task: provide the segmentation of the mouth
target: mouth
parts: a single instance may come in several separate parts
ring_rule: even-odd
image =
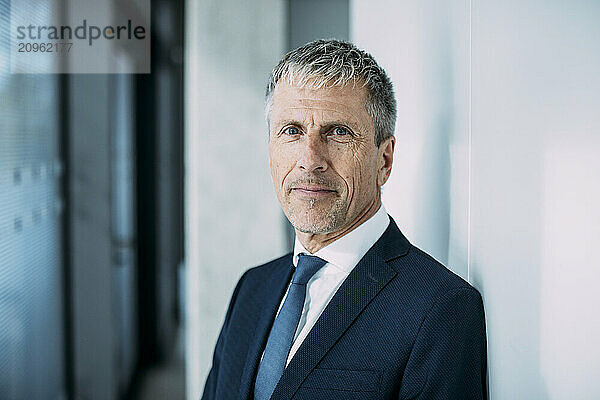
[[[312,185],[303,185],[291,188],[291,193],[299,197],[304,198],[313,199],[320,198],[332,195],[337,191],[329,189],[325,187]]]

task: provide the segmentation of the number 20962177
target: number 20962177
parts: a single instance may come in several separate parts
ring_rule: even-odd
[[[18,42],[17,45],[17,51],[20,53],[26,52],[28,53],[32,52],[47,53],[69,53],[74,43],[56,42],[38,43],[34,43]]]

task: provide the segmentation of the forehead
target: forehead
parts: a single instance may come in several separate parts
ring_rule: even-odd
[[[274,121],[311,114],[311,118],[320,117],[344,118],[362,124],[371,121],[366,109],[367,89],[361,85],[352,86],[352,85],[318,88],[308,85],[300,86],[281,81],[276,87],[273,94],[273,102],[271,112],[271,120]]]

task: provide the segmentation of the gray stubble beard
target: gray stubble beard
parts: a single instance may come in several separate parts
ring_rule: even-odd
[[[287,202],[287,208],[288,212],[284,209],[286,216],[295,229],[303,233],[316,234],[326,234],[334,232],[343,228],[347,216],[348,208],[344,201],[334,201],[329,211],[325,212],[325,216],[315,223],[308,223],[304,225],[300,225],[297,220],[298,211],[291,204],[288,197]],[[308,210],[300,210],[300,213],[307,213],[314,210],[315,200],[310,200]]]

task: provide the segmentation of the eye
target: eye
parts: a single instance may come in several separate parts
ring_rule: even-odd
[[[349,134],[349,130],[348,129],[343,127],[337,126],[331,130],[331,132],[333,135],[340,136],[348,135]]]
[[[297,135],[301,132],[300,131],[297,127],[293,126],[288,126],[290,127],[286,127],[283,131],[284,134],[289,135]]]

